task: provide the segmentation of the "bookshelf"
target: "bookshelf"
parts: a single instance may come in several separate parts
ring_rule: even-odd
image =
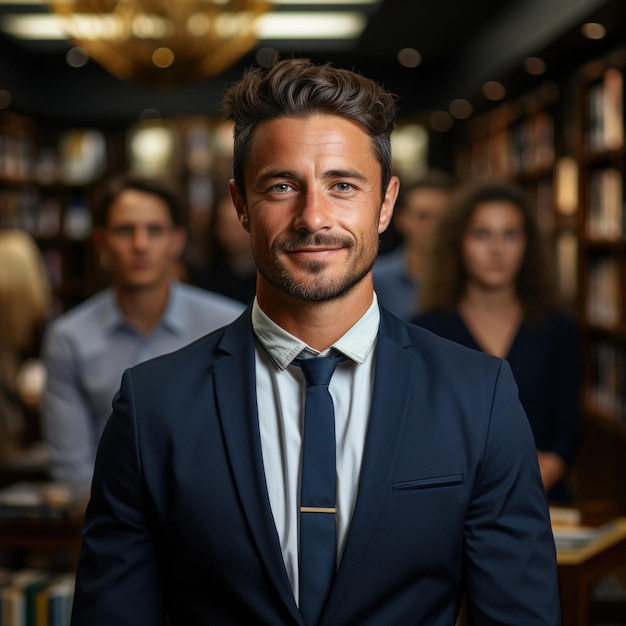
[[[536,208],[540,226],[553,251],[561,297],[580,321],[585,369],[582,397],[585,418],[585,432],[574,477],[579,498],[610,498],[616,501],[621,513],[626,512],[626,496],[619,478],[626,470],[626,212],[625,193],[626,153],[624,133],[624,77],[626,73],[626,48],[621,47],[599,59],[592,59],[573,68],[556,82],[547,80],[530,93],[497,105],[458,126],[455,132],[457,174],[460,180],[490,176],[514,180],[526,188]]]
[[[580,151],[581,171],[581,192],[586,209],[585,218],[581,226],[581,297],[582,317],[585,327],[588,374],[584,400],[588,415],[619,438],[626,440],[626,320],[626,304],[623,293],[626,276],[626,216],[623,185],[625,166],[624,133],[624,71],[626,67],[626,50],[619,50],[605,59],[588,63],[581,69],[580,84],[582,107],[582,139]]]
[[[28,231],[36,240],[42,251],[52,283],[54,300],[52,315],[67,310],[96,290],[98,270],[94,253],[90,244],[91,228],[90,203],[95,186],[112,167],[124,168],[124,161],[119,159],[120,150],[115,147],[120,141],[119,131],[105,133],[100,130],[64,127],[9,111],[0,111],[0,228],[19,228]]]

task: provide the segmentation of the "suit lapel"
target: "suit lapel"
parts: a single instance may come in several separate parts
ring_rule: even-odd
[[[374,388],[366,442],[362,462],[357,500],[344,552],[326,614],[331,615],[346,591],[367,552],[366,547],[388,492],[396,454],[403,436],[405,422],[409,407],[410,390],[415,384],[415,361],[404,348],[410,341],[403,325],[387,318],[385,311],[381,311],[381,325],[377,342]]]
[[[258,550],[283,600],[295,617],[300,618],[284,564],[267,492],[260,440],[256,397],[254,340],[249,309],[248,314],[241,317],[227,329],[220,346],[227,355],[215,365],[215,385],[220,416],[230,463],[248,522]]]

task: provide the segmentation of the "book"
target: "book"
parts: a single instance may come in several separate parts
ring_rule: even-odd
[[[557,550],[571,551],[583,548],[614,529],[617,522],[617,514],[615,502],[599,500],[582,503],[578,506],[550,505],[549,510],[554,539]]]
[[[612,531],[615,528],[616,522],[612,521],[599,526],[594,527],[578,525],[553,525],[553,534],[557,550],[566,551],[579,550],[589,545],[605,534]]]
[[[67,574],[59,579],[47,588],[48,606],[49,626],[69,626],[70,622],[75,583],[75,578],[73,574]]]
[[[15,571],[10,577],[8,582],[0,591],[2,610],[0,614],[1,623],[5,626],[36,626],[34,619],[34,611],[35,607],[34,600],[36,594],[46,583],[48,576],[44,571],[32,569]]]
[[[23,519],[62,520],[68,520],[84,513],[87,504],[89,492],[87,487],[81,487],[55,482],[32,482],[22,481],[0,489],[0,521],[17,521]]]

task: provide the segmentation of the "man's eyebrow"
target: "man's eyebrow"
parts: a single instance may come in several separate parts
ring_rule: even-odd
[[[264,172],[258,177],[257,182],[263,182],[278,178],[292,179],[296,179],[297,177],[296,173],[292,171],[288,170],[269,170]]]
[[[360,171],[352,169],[334,169],[328,171],[324,173],[323,178],[349,178],[358,180],[362,181],[366,181],[367,177],[363,175]]]
[[[366,181],[368,178],[359,171],[355,169],[332,169],[323,173],[322,177],[325,179],[346,178],[362,181]],[[276,169],[263,172],[258,178],[256,182],[266,182],[275,179],[285,179],[298,180],[298,174],[290,170]]]

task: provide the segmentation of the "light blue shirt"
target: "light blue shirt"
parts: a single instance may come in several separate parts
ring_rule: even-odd
[[[47,372],[47,381],[42,404],[42,431],[49,450],[51,473],[54,480],[83,484],[90,482],[99,438],[111,411],[111,401],[119,387],[124,370],[143,361],[176,350],[207,333],[233,321],[245,308],[243,304],[217,294],[176,282],[172,284],[166,309],[158,326],[148,335],[142,334],[126,320],[117,303],[114,291],[108,289],[94,296],[53,321],[47,331],[43,346],[43,357]]]
[[[290,363],[298,356],[321,354],[273,322],[260,308],[255,299],[252,312],[252,323],[257,338],[256,357],[257,400],[262,452],[268,494],[285,564],[296,601],[299,602],[298,569],[298,514],[300,503],[300,485],[302,433],[306,387],[301,368]],[[342,555],[356,500],[373,390],[375,349],[380,320],[380,312],[375,294],[372,305],[358,322],[323,354],[335,350],[350,358],[338,364],[329,386],[335,409],[336,439],[338,562]]]
[[[418,302],[420,290],[420,283],[410,275],[407,269],[404,251],[401,247],[393,251],[382,255],[377,259],[372,272],[374,286],[380,305],[404,321],[410,321],[419,310]]]

